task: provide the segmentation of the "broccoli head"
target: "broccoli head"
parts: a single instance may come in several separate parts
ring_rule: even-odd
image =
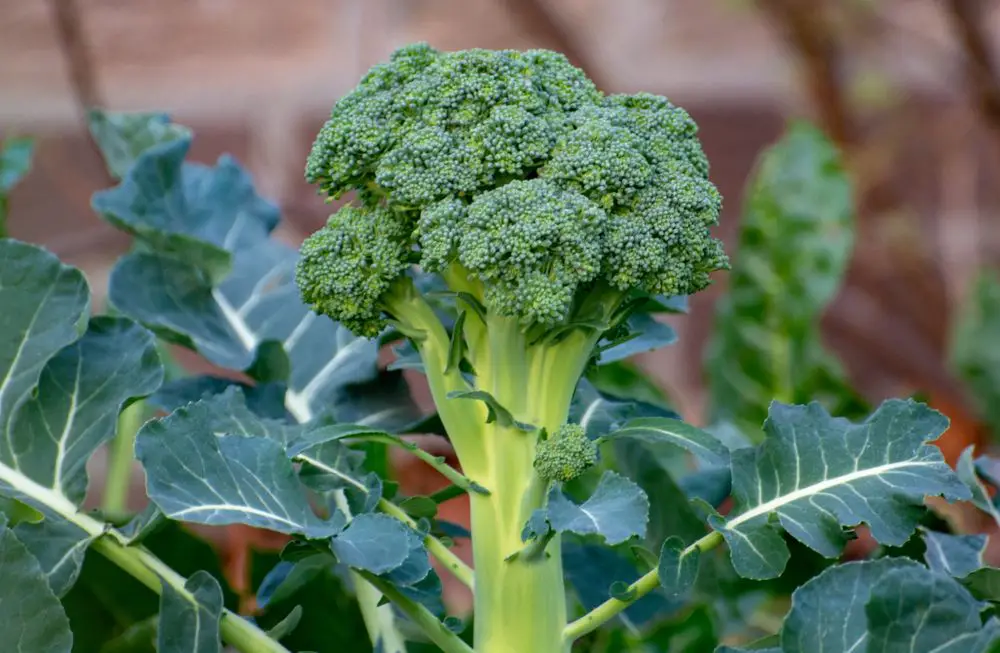
[[[587,437],[585,429],[577,424],[564,424],[550,437],[540,442],[537,447],[534,460],[534,467],[541,479],[553,482],[568,482],[580,476],[597,462],[597,445]]]
[[[708,286],[710,273],[729,266],[721,245],[709,232],[720,216],[721,197],[708,178],[708,165],[690,115],[664,98],[648,94],[606,96],[560,54],[541,50],[440,52],[424,44],[402,48],[367,74],[356,89],[339,101],[317,137],[307,163],[306,178],[333,199],[354,191],[356,205],[343,208],[305,243],[297,278],[306,302],[366,337],[383,330],[387,317],[400,318],[385,295],[415,262],[425,271],[441,273],[465,293],[471,289],[490,314],[516,319],[522,325],[552,328],[574,323],[601,323],[628,299],[638,295],[688,295]]]

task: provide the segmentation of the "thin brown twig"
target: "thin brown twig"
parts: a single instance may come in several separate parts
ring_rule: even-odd
[[[986,31],[985,1],[979,0],[947,0],[949,18],[956,35],[964,50],[970,95],[977,104],[984,120],[996,136],[996,144],[1000,149],[1000,67],[990,47],[990,38]]]
[[[795,50],[802,65],[802,77],[820,122],[833,140],[842,147],[852,144],[856,137],[856,129],[849,110],[842,75],[840,45],[829,23],[828,3],[822,0],[807,3],[800,0],[758,0],[758,4],[776,26],[783,31],[785,37]]]
[[[78,7],[75,0],[50,0],[50,6],[64,60],[66,64],[77,107],[85,118],[90,108],[101,105],[99,91],[89,46],[85,36]]]

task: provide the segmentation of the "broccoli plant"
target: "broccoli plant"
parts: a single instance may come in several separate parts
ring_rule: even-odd
[[[926,496],[968,501],[997,518],[990,488],[999,476],[990,460],[966,454],[953,471],[931,442],[948,427],[945,417],[915,400],[889,400],[861,415],[835,416],[820,401],[747,403],[763,387],[837,395],[815,347],[781,346],[780,366],[765,360],[770,328],[793,304],[773,305],[765,317],[747,315],[761,289],[772,292],[777,263],[741,255],[795,220],[795,238],[805,237],[827,200],[844,223],[850,188],[835,151],[812,127],[795,127],[765,158],[736,262],[741,266],[713,360],[719,399],[739,394],[748,380],[724,357],[741,354],[758,369],[790,370],[798,359],[811,364],[794,389],[764,378],[718,414],[739,423],[701,429],[682,421],[659,391],[622,359],[673,342],[674,333],[654,315],[678,311],[730,263],[712,234],[722,205],[690,115],[660,96],[603,94],[561,55],[544,51],[439,51],[419,44],[401,49],[337,103],[307,158],[306,177],[342,206],[296,250],[273,237],[280,210],[257,194],[247,172],[228,155],[209,166],[187,160],[193,134],[161,114],[91,114],[92,132],[118,185],[93,195],[93,210],[134,239],[108,279],[109,314],[95,316],[83,274],[41,248],[10,238],[0,241],[0,639],[22,652],[155,651],[166,653],[272,652],[627,653],[726,651],[986,653],[1000,638],[1000,571],[983,564],[984,536],[955,533],[923,508]],[[263,528],[284,537],[281,552],[255,551],[236,576],[183,524]],[[394,481],[389,448],[417,457],[448,486],[425,497]],[[102,511],[90,510],[87,469],[92,454],[110,441],[110,462]],[[130,453],[142,467],[149,505],[124,515]],[[861,524],[882,547],[866,559],[834,563]],[[213,365],[214,374],[191,374],[162,363],[171,347],[192,351]],[[459,460],[454,467],[408,435],[445,435]],[[443,594],[445,577],[472,591],[471,615]],[[469,527],[443,519],[442,505],[467,496]],[[422,410],[410,393],[415,374],[425,377],[435,410]],[[789,595],[762,620],[749,614],[767,595]],[[840,274],[840,266],[805,263],[802,275]],[[471,538],[471,566],[454,548]],[[387,346],[396,352],[391,366],[379,362]],[[155,412],[136,432],[127,423]],[[813,308],[792,335],[808,331]]]
[[[406,336],[418,351],[438,412],[467,476],[483,489],[470,497],[478,592],[475,597],[477,647],[484,651],[559,650],[566,617],[558,536],[548,537],[544,557],[518,559],[526,523],[545,506],[553,481],[568,481],[593,461],[592,444],[566,433],[565,425],[575,388],[603,341],[628,337],[628,317],[659,295],[688,295],[708,286],[710,273],[728,265],[720,243],[708,232],[719,216],[721,197],[708,178],[708,165],[689,115],[663,98],[646,94],[605,96],[561,55],[545,51],[515,52],[473,50],[445,54],[419,44],[396,52],[389,63],[373,68],[354,91],[338,102],[315,142],[305,174],[333,199],[354,190],[357,200],[339,211],[303,244],[296,278],[305,302],[359,335],[373,337],[391,327]],[[450,334],[413,279],[413,266],[440,279],[433,292],[454,297],[460,312]],[[534,616],[516,630],[508,626],[525,613]]]

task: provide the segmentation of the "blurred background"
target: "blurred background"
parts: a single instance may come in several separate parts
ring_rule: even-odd
[[[441,49],[543,47],[563,51],[607,92],[649,91],[667,96],[694,115],[726,205],[720,233],[728,241],[738,227],[744,181],[761,149],[776,139],[790,116],[810,117],[846,150],[857,186],[858,247],[845,284],[823,322],[824,341],[845,363],[853,382],[871,399],[921,389],[961,418],[966,400],[944,361],[951,316],[979,267],[1000,252],[998,162],[1000,158],[1000,2],[985,0],[294,0],[0,0],[0,135],[28,134],[38,138],[33,170],[11,194],[9,230],[13,237],[41,243],[89,273],[98,295],[109,264],[127,247],[127,239],[89,210],[89,195],[110,183],[86,131],[84,107],[96,105],[115,110],[163,110],[196,132],[193,158],[209,162],[229,151],[252,170],[263,193],[282,205],[285,217],[283,236],[295,243],[323,222],[329,210],[303,180],[303,165],[313,137],[335,100],[353,86],[365,70],[404,43],[424,40]],[[726,283],[724,274],[714,290],[694,298],[691,315],[675,320],[683,346],[668,348],[642,361],[695,422],[704,404],[700,360],[712,317],[712,303]]]
[[[607,93],[646,91],[667,96],[693,115],[726,205],[718,235],[734,244],[741,220],[744,185],[758,155],[779,137],[790,118],[809,118],[842,148],[856,189],[856,247],[844,282],[821,322],[822,340],[844,365],[851,384],[869,401],[919,393],[953,420],[945,450],[952,461],[964,446],[987,441],[990,397],[975,396],[950,361],[955,320],[977,275],[1000,257],[1000,0],[242,0],[0,0],[0,138],[23,135],[37,139],[32,170],[9,195],[9,235],[44,245],[88,274],[99,302],[111,264],[130,245],[126,236],[98,218],[88,205],[92,192],[113,185],[87,131],[86,107],[97,106],[116,111],[164,111],[196,132],[192,158],[208,163],[229,152],[252,171],[261,192],[282,206],[281,237],[294,244],[323,223],[330,210],[302,178],[306,155],[331,106],[374,64],[405,43],[427,41],[439,49],[540,47],[562,51]],[[704,423],[707,391],[703,371],[704,348],[712,330],[715,303],[727,287],[724,274],[715,286],[692,299],[690,315],[669,317],[681,344],[644,356],[639,362],[661,384],[686,420]]]

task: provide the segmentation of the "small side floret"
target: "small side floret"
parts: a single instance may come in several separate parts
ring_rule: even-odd
[[[536,451],[534,466],[541,479],[550,482],[568,482],[580,476],[588,469],[596,464],[598,453],[596,444],[588,438],[584,428],[577,424],[565,424],[547,439],[539,442]]]

